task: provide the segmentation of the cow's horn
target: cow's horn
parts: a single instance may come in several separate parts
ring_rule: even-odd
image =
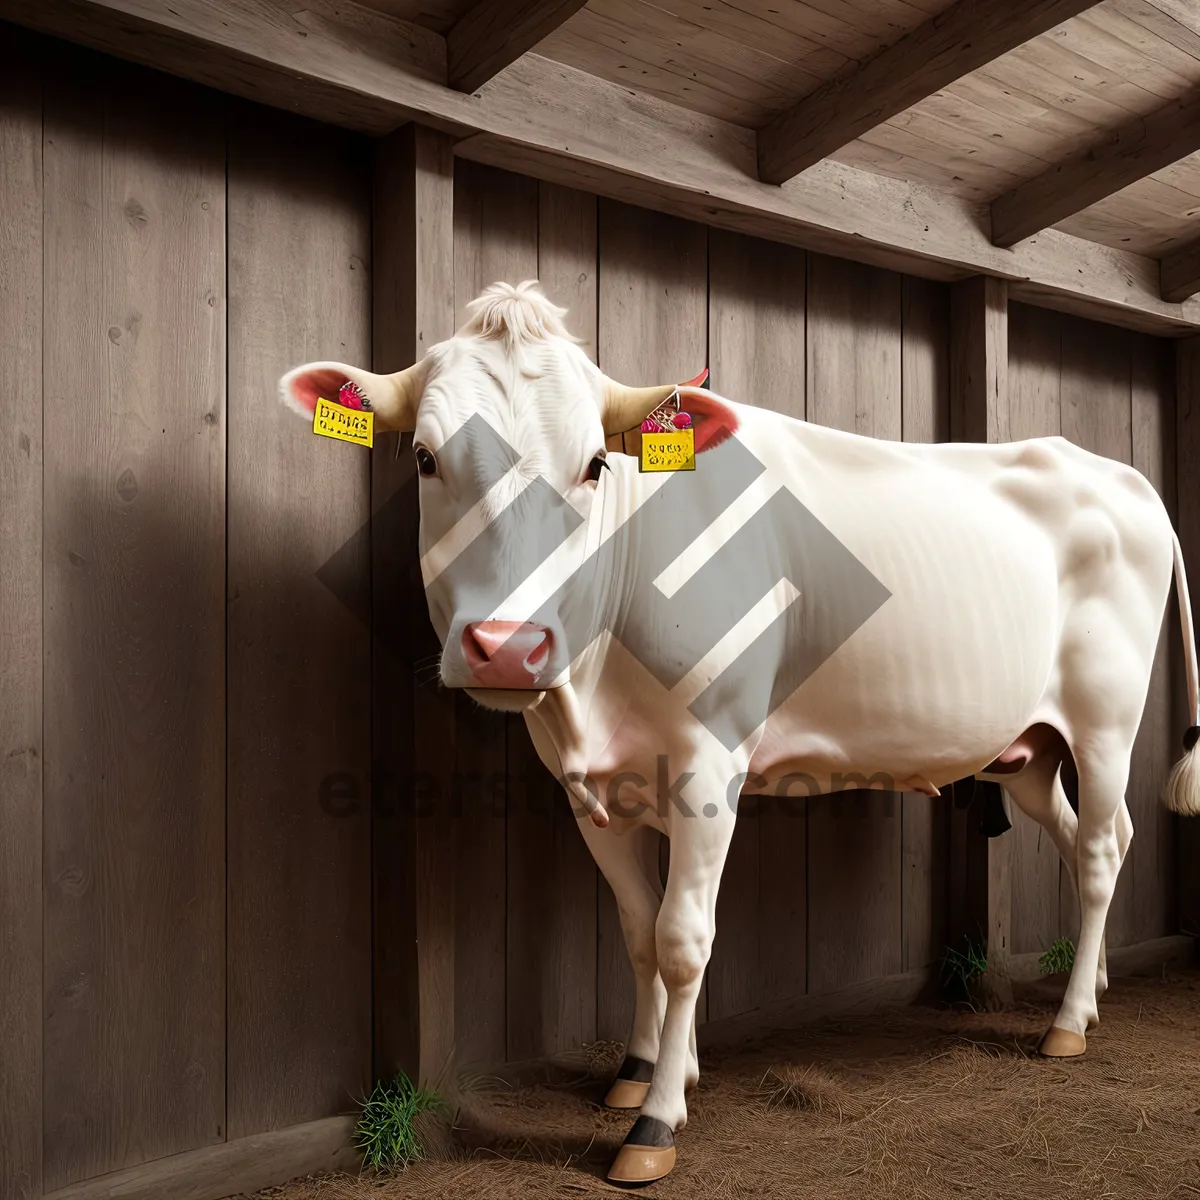
[[[374,404],[382,428],[400,432],[412,432],[415,427],[419,402],[423,391],[426,372],[421,362],[385,377],[393,386],[393,396],[382,396]]]
[[[412,432],[415,427],[419,403],[426,379],[427,368],[421,361],[408,368],[391,374],[379,374],[356,368],[343,367],[348,379],[356,385],[366,398],[376,415],[376,429],[381,432]]]
[[[604,397],[603,425],[606,436],[623,433],[639,426],[641,422],[672,396],[676,390],[675,385],[666,385],[636,388],[625,386],[606,378]]]

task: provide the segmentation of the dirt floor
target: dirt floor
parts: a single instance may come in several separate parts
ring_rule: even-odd
[[[853,1020],[820,1022],[751,1047],[702,1059],[702,1080],[690,1099],[688,1127],[678,1135],[679,1163],[670,1177],[644,1190],[647,1200],[760,1197],[816,1198],[927,1197],[1137,1198],[1200,1197],[1200,970],[1154,979],[1117,979],[1101,1004],[1102,1025],[1091,1033],[1083,1059],[1055,1062],[1038,1058],[1034,1050],[1056,1007],[1062,982],[1031,985],[1020,992],[1014,1010],[998,1013],[912,1008]],[[596,1046],[575,1078],[517,1089],[489,1080],[468,1081],[453,1129],[433,1130],[429,1159],[391,1177],[335,1176],[302,1180],[258,1194],[272,1200],[490,1200],[546,1196],[615,1196],[602,1175],[632,1120],[598,1106],[605,1086],[595,1078],[615,1061],[617,1046]]]

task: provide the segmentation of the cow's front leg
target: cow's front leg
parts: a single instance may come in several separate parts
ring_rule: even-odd
[[[649,1183],[666,1175],[675,1165],[674,1133],[687,1123],[685,1088],[696,1080],[694,1025],[697,1000],[715,934],[715,911],[719,879],[733,830],[733,814],[723,805],[715,816],[673,817],[670,867],[667,884],[655,931],[658,971],[666,990],[666,1008],[652,1081],[639,1116],[612,1165],[608,1179],[621,1184]]]
[[[658,834],[645,826],[618,835],[612,826],[601,830],[585,819],[579,823],[596,862],[615,895],[627,951],[635,979],[635,1005],[633,1026],[626,1044],[625,1057],[604,1100],[607,1107],[626,1109],[640,1108],[648,1089],[659,1050],[659,1041],[666,1005],[666,992],[659,974],[655,941],[655,924],[663,897],[658,867]]]

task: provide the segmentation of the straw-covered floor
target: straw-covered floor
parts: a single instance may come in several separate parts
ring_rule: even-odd
[[[1200,1196],[1200,970],[1158,978],[1116,980],[1101,1005],[1102,1025],[1090,1035],[1086,1058],[1067,1061],[1040,1060],[1034,1050],[1053,1013],[1062,983],[1025,988],[1013,1010],[999,1013],[914,1008],[851,1020],[822,1022],[703,1062],[701,1083],[691,1098],[689,1126],[678,1136],[679,1164],[671,1177],[645,1190],[645,1196],[688,1200],[757,1197],[820,1198],[908,1197],[1155,1198]],[[467,1081],[452,1128],[425,1123],[429,1158],[393,1176],[311,1178],[263,1193],[275,1200],[495,1200],[553,1195],[611,1197],[618,1194],[602,1178],[632,1119],[599,1107],[603,1086],[582,1071],[577,1079],[514,1089],[490,1080]],[[593,1077],[609,1069],[617,1047],[597,1046],[587,1060]]]

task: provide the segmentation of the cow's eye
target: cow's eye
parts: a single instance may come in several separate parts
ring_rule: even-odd
[[[415,451],[416,460],[419,473],[424,476],[433,476],[437,474],[437,464],[433,454],[424,447],[418,447]]]
[[[589,464],[587,472],[587,479],[594,481],[598,481],[602,470],[611,470],[604,455],[596,455]]]

